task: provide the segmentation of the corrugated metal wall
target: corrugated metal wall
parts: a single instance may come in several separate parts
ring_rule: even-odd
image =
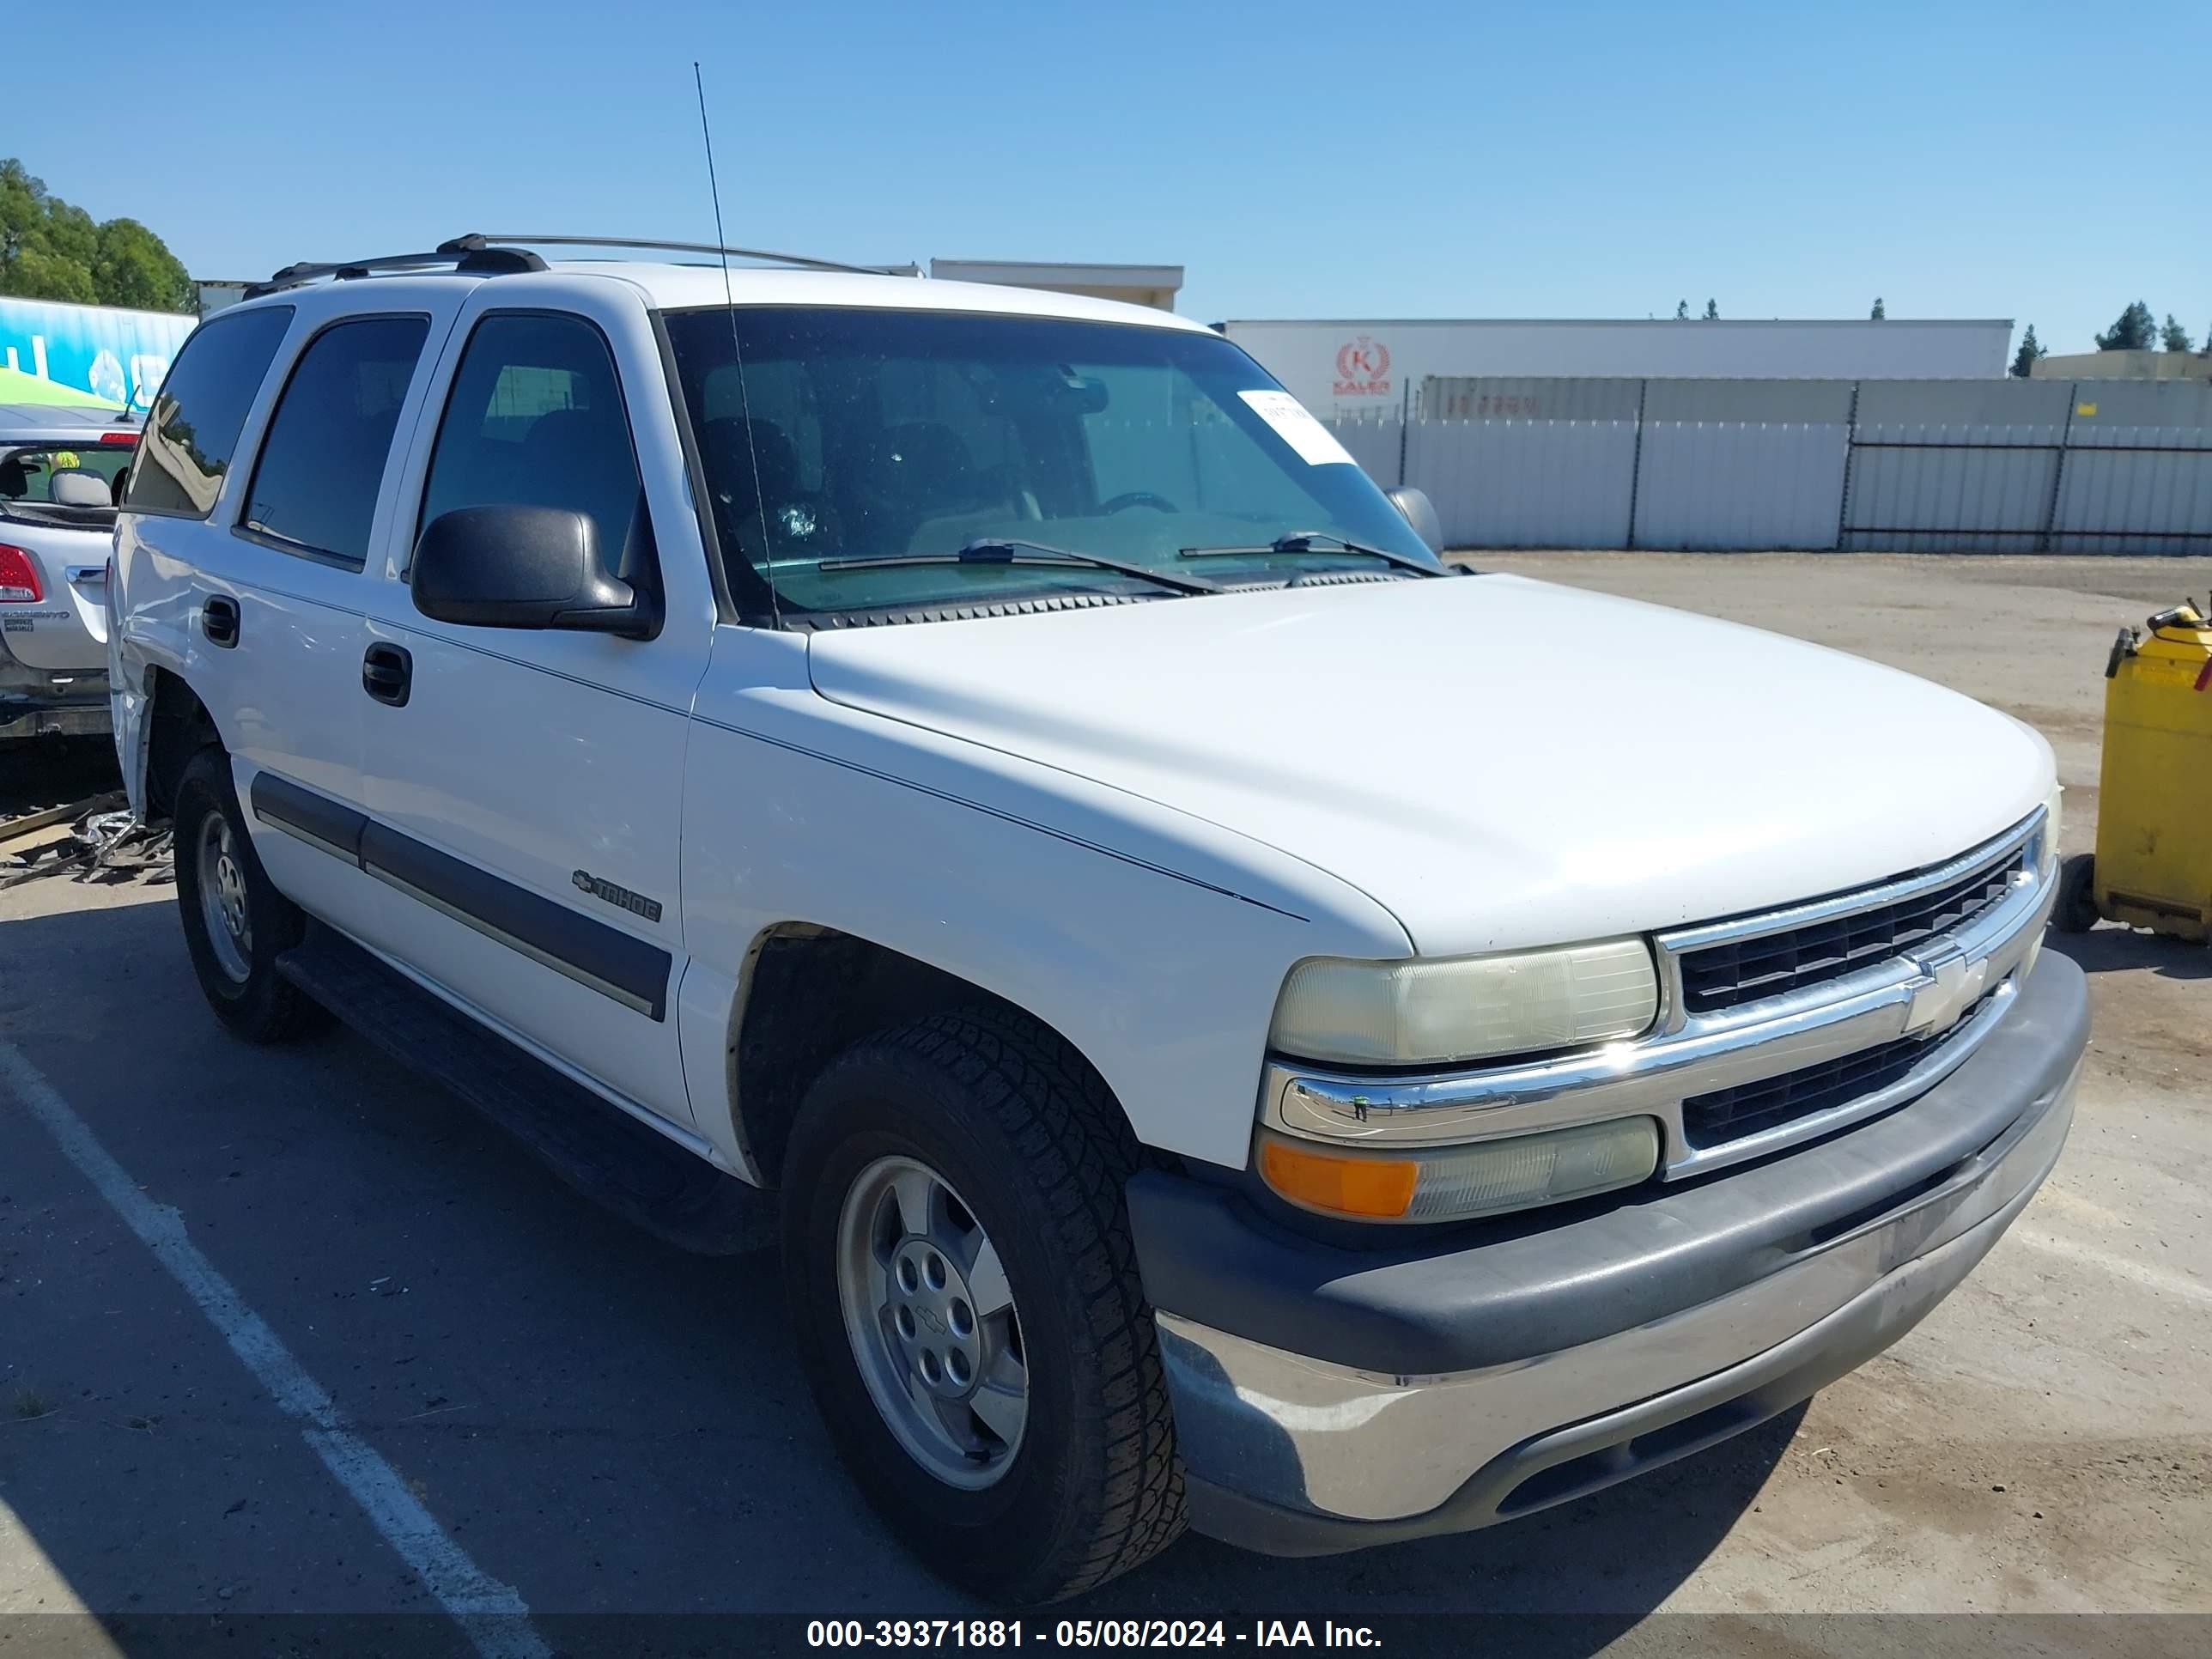
[[[1638,413],[1644,383],[1633,380],[1498,379],[1434,383],[1470,388],[1462,395],[1447,392],[1429,403],[1443,411],[1439,419],[1417,418],[1407,434],[1406,481],[1425,489],[1436,505],[1448,543],[1492,547],[1559,546],[1607,548],[1625,546],[1631,520]]]
[[[1840,494],[1848,456],[1852,384],[1830,381],[1653,380],[1646,393],[1633,544],[1662,549],[1832,549],[1836,545]]]
[[[2010,380],[1983,382],[1861,382],[1840,545],[1848,550],[1992,551],[2037,551],[2048,518],[2059,456],[2065,435],[2074,385],[2066,381]]]
[[[2212,552],[2212,385],[2166,382],[2079,383],[2052,520],[2051,542],[2054,550],[2118,553]],[[2094,418],[2079,413],[2083,403],[2094,403]]]
[[[2182,382],[1931,381],[1435,378],[1425,383],[1415,419],[1340,420],[1333,427],[1365,470],[1385,484],[1410,483],[1430,494],[1452,546],[2212,553],[2212,386]]]

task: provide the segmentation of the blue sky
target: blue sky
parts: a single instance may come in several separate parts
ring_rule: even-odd
[[[2175,313],[2199,341],[2212,321],[2212,118],[2203,88],[2212,58],[2212,5],[2173,0],[2130,6],[1984,4],[1470,6],[1463,3],[1061,4],[611,5],[569,0],[158,7],[132,0],[101,9],[97,33],[146,66],[112,71],[14,58],[0,100],[0,148],[96,215],[143,217],[203,276],[257,276],[294,259],[353,257],[426,246],[463,229],[601,231],[709,240],[712,228],[690,70],[704,63],[731,240],[870,261],[953,257],[1182,263],[1188,273],[1181,310],[1199,317],[1639,316],[1717,297],[1724,317],[1863,317],[1878,294],[1893,317],[2014,317],[2055,349],[2083,349],[2132,298]]]

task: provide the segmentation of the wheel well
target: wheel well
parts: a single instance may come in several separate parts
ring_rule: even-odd
[[[157,666],[150,671],[149,690],[151,703],[146,781],[147,816],[150,820],[167,817],[173,810],[176,787],[191,759],[199,750],[209,745],[222,746],[222,738],[210,714],[182,678]]]
[[[1027,1020],[1035,1016],[966,980],[858,937],[802,924],[789,924],[769,931],[756,946],[741,986],[742,1009],[732,1047],[732,1085],[738,1132],[766,1186],[778,1185],[789,1133],[806,1091],[832,1058],[872,1032],[929,1013],[960,1008],[991,1007]]]

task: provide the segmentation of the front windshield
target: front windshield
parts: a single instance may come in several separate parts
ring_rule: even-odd
[[[785,614],[1021,600],[1054,592],[1166,592],[1139,578],[1094,568],[1009,562],[836,568],[839,561],[953,553],[978,541],[1036,544],[1213,581],[1287,580],[1334,567],[1387,571],[1382,562],[1317,543],[1302,553],[1268,550],[1276,538],[1310,532],[1436,562],[1401,516],[1328,434],[1240,349],[1209,331],[994,314],[866,308],[748,307],[668,313],[665,320],[733,591],[764,600],[767,578]],[[1186,549],[1259,549],[1196,564],[1180,556]]]

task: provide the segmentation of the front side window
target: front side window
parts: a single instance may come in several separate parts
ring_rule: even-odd
[[[204,324],[189,337],[161,386],[120,503],[125,509],[203,518],[213,509],[244,422],[294,315],[289,306],[233,311]]]
[[[463,353],[438,435],[416,532],[443,513],[464,507],[501,504],[557,507],[583,513],[593,524],[601,562],[610,574],[635,580],[646,544],[641,484],[614,361],[600,332],[580,317],[537,313],[495,313],[477,324]]]
[[[1241,349],[1210,331],[1014,316],[866,308],[741,307],[668,313],[665,319],[733,592],[774,597],[785,613],[1026,599],[1049,591],[1149,592],[1144,580],[1101,570],[1007,562],[847,564],[847,561],[950,555],[980,543],[1032,543],[1206,580],[1286,580],[1321,568],[1377,568],[1376,559],[1334,547],[1339,539],[1436,564],[1400,514],[1327,433]],[[1292,554],[1272,544],[1306,535],[1316,539]]]
[[[378,495],[399,413],[428,334],[428,319],[418,316],[369,317],[336,324],[316,336],[302,352],[278,401],[255,466],[241,526],[292,547],[327,556],[358,568],[365,562]]]

